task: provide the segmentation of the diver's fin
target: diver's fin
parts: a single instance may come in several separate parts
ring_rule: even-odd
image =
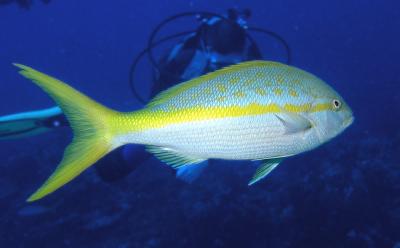
[[[272,159],[264,160],[253,176],[253,177],[248,184],[250,186],[257,182],[265,177],[282,162],[283,158],[275,158],[277,159]]]
[[[51,130],[47,127],[45,127],[41,124],[43,120],[62,114],[62,110],[57,107],[47,109],[34,111],[23,112],[21,113],[12,114],[0,117],[0,139],[13,139],[17,138],[30,136]]]
[[[25,120],[3,121],[0,120],[0,140],[5,139],[13,139],[21,137],[24,137],[37,134],[46,131],[41,127],[37,125],[36,126],[36,121],[32,119],[25,119]]]
[[[164,147],[156,146],[152,146],[150,145],[146,147],[146,150],[153,154],[154,154],[155,157],[169,165],[175,169],[181,168],[181,167],[200,163],[206,160],[206,159],[197,158],[189,156],[172,149]]]
[[[3,122],[9,122],[21,120],[30,119],[28,120],[35,119],[44,119],[52,117],[63,113],[59,107],[52,107],[50,108],[45,109],[30,111],[24,112],[2,116],[0,118],[0,123]]]
[[[193,164],[188,166],[184,166],[179,168],[176,173],[176,177],[189,184],[196,180],[201,174],[208,165],[208,161],[204,161],[198,164]]]
[[[311,128],[312,127],[312,123],[307,119],[299,114],[293,113],[283,110],[282,111],[282,112],[274,115],[281,121],[285,128],[285,134],[292,134],[305,131]]]
[[[38,190],[28,198],[29,202],[37,200],[53,192],[70,181],[114,148],[117,148],[111,144],[111,140],[114,136],[113,132],[114,129],[112,120],[118,113],[107,108],[97,103],[66,84],[58,80],[24,65],[13,64],[21,69],[20,74],[31,80],[49,94],[60,107],[66,116],[74,132],[74,137],[72,141],[65,150],[64,155],[62,160],[54,172]]]

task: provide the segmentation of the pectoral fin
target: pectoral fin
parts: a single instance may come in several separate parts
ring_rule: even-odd
[[[312,123],[306,118],[299,114],[293,113],[284,110],[280,113],[274,115],[281,121],[285,128],[285,134],[292,134],[300,132],[304,132],[312,127]]]
[[[277,159],[272,159],[264,160],[259,168],[258,168],[253,176],[253,177],[248,184],[250,186],[257,182],[265,177],[282,162],[283,158],[275,158]]]

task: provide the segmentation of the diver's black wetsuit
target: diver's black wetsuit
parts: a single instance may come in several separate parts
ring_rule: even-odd
[[[159,92],[180,82],[186,81],[190,79],[216,70],[226,66],[250,60],[262,59],[261,53],[256,44],[247,42],[244,18],[248,18],[249,14],[245,16],[240,15],[234,10],[229,10],[228,17],[224,19],[217,17],[211,17],[202,22],[196,32],[184,38],[184,40],[173,47],[170,52],[161,58],[158,68],[159,72],[154,85],[163,87],[153,87],[151,97]]]

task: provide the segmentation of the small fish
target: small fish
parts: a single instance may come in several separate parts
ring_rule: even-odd
[[[28,217],[41,215],[49,211],[49,209],[43,206],[37,205],[29,205],[31,206],[26,206],[21,209],[18,211],[18,215],[22,217]]]
[[[15,64],[19,68],[22,75],[31,80],[49,94],[64,112],[74,132],[74,138],[65,150],[63,159],[48,180],[34,193],[27,200],[35,201],[51,193],[77,176],[83,171],[112,150],[129,143],[142,144],[158,158],[176,169],[181,169],[186,166],[194,166],[209,159],[242,160],[259,160],[263,161],[248,185],[253,184],[266,176],[286,158],[315,148],[338,135],[353,122],[353,113],[341,96],[319,78],[298,68],[275,62],[263,61],[252,61],[231,66],[205,75],[177,85],[159,94],[144,108],[138,111],[126,113],[118,112],[105,107],[87,97],[66,84],[56,79],[23,65]]]

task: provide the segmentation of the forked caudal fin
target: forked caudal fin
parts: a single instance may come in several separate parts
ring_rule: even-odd
[[[112,142],[116,128],[113,120],[120,113],[107,108],[85,96],[66,84],[56,79],[23,65],[17,64],[13,64],[21,69],[20,74],[31,80],[49,94],[52,98],[60,107],[66,116],[74,132],[74,136],[72,141],[65,150],[64,155],[62,160],[54,172],[40,188],[28,198],[29,202],[37,200],[53,192],[77,176],[94,163],[113,149]]]

